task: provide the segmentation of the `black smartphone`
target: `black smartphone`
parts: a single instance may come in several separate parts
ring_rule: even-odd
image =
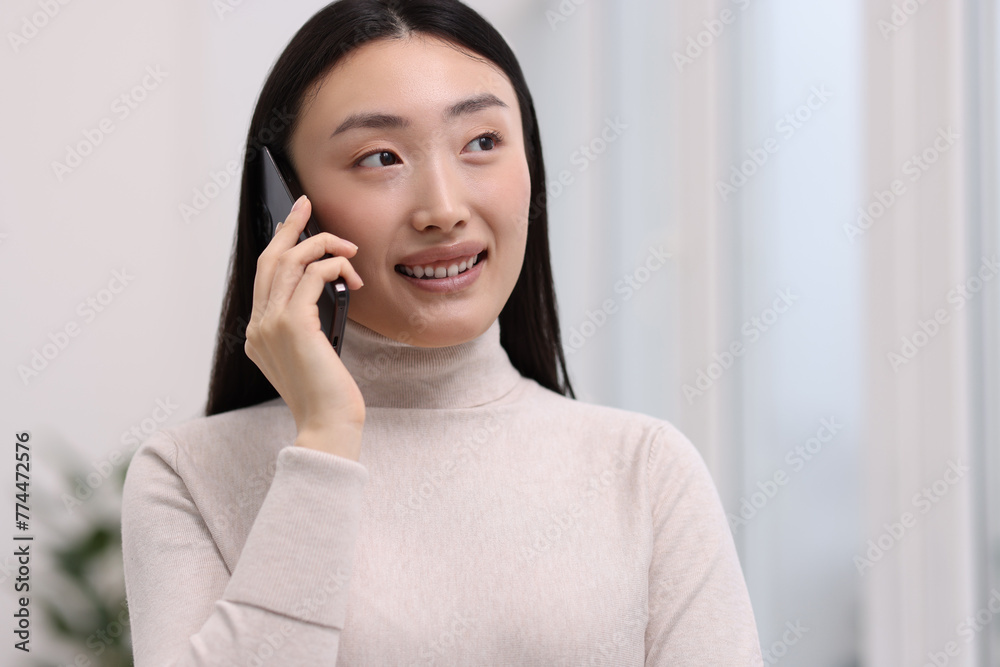
[[[262,151],[264,198],[264,205],[269,233],[268,238],[273,238],[276,226],[287,218],[296,200],[303,194],[297,180],[289,167],[282,168],[266,146]],[[343,278],[339,278],[335,281],[326,284],[318,303],[321,326],[339,356],[340,356],[349,302],[349,291]],[[311,216],[299,240],[300,241],[320,232],[315,216]],[[332,257],[327,253],[322,259]]]

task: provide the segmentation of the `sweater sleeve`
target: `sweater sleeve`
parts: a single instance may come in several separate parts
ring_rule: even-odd
[[[653,552],[649,575],[649,616],[646,633],[646,667],[669,665],[673,667],[716,665],[736,667],[760,667],[763,662],[753,611],[732,536],[714,483],[701,455],[681,432],[668,424],[655,431],[651,444],[647,469],[653,525]]]
[[[130,464],[123,493],[122,528],[125,579],[136,667],[268,664],[294,665],[335,664],[343,623],[359,524],[362,495],[369,476],[360,463],[326,453],[290,445],[279,452],[274,477],[231,574],[176,466],[177,446],[166,433],[156,432],[139,449]]]

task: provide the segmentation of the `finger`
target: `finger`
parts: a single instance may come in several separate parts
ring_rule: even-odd
[[[284,252],[296,245],[311,215],[311,201],[303,194],[294,204],[286,219],[279,223],[273,237],[260,255],[266,260],[279,257]]]
[[[282,309],[286,305],[300,282],[307,267],[321,260],[326,255],[348,258],[356,254],[358,246],[325,232],[309,238],[282,254],[277,263],[266,308]],[[345,279],[353,289],[360,288],[364,283],[348,261]]]
[[[306,195],[301,195],[294,203],[291,210],[285,220],[280,223],[280,227],[275,234],[275,238],[281,232],[287,236],[295,233],[294,239],[292,245],[298,240],[298,236],[305,227],[311,214],[311,202]]]
[[[309,237],[282,253],[278,260],[278,270],[283,270],[286,265],[305,265],[323,257],[324,254],[334,254],[352,257],[356,254],[358,248],[356,244],[328,232],[322,232]]]
[[[364,285],[362,279],[347,259],[343,257],[332,257],[327,259],[314,262],[307,267],[293,294],[288,302],[287,307],[290,311],[298,312],[304,309],[314,309],[322,294],[326,283],[332,282],[342,277],[350,289],[357,289]]]
[[[296,246],[299,242],[312,214],[312,203],[306,195],[302,195],[294,203],[286,218],[276,225],[274,235],[257,259],[257,270],[254,280],[254,293],[253,302],[254,308],[264,311],[271,296],[275,273],[278,269],[278,261],[284,253]]]
[[[295,202],[288,216],[277,227],[274,235],[258,258],[253,291],[253,310],[263,313],[270,298],[277,262],[283,253],[292,248],[297,244],[301,234],[309,219],[311,212],[311,203],[306,195],[302,195]]]
[[[302,195],[294,203],[287,217],[276,226],[274,234],[263,251],[260,257],[266,261],[280,256],[283,252],[294,246],[297,242],[308,221],[311,214],[311,203],[306,196]]]

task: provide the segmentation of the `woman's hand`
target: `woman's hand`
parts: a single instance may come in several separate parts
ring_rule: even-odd
[[[245,351],[288,404],[297,425],[298,435],[295,444],[358,460],[365,413],[363,398],[354,380],[340,359],[320,325],[318,302],[326,283],[342,277],[350,289],[359,289],[364,283],[348,260],[358,249],[354,244],[327,232],[319,233],[299,243],[299,238],[310,216],[311,202],[302,195],[258,259],[254,285],[252,314],[246,329]],[[328,253],[335,256],[320,261]]]

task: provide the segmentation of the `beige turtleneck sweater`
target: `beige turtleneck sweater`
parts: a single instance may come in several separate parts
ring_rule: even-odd
[[[198,665],[293,666],[301,665],[509,665],[541,667],[587,665],[755,666],[763,664],[753,614],[728,524],[706,466],[694,446],[669,423],[649,416],[570,400],[520,376],[499,343],[499,322],[477,339],[449,348],[419,348],[397,342],[348,320],[342,358],[365,397],[366,419],[359,462],[292,445],[297,431],[289,409],[280,398],[253,407],[193,421],[155,433],[137,450],[126,475],[122,515],[124,565],[136,666]]]

